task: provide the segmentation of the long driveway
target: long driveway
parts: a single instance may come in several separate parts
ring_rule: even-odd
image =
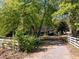
[[[23,59],[71,59],[71,56],[69,50],[65,44],[62,44],[62,42],[57,42],[57,44],[53,45],[52,45],[47,46],[43,47],[48,49],[45,51],[40,52],[29,55]],[[55,41],[51,42],[51,41],[49,42],[53,44],[56,43]]]

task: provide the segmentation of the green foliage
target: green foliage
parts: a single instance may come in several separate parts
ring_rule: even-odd
[[[18,27],[18,26],[22,28],[23,28],[24,31],[30,31],[28,30],[32,28],[32,25],[34,27],[34,31],[38,31],[39,28],[42,21],[43,19],[44,21],[44,25],[48,27],[52,26],[52,23],[51,18],[52,20],[51,14],[57,9],[53,7],[55,5],[52,3],[55,3],[55,1],[49,0],[50,1],[44,0],[5,0],[5,2],[3,6],[0,11],[0,20],[1,18],[0,23],[0,35],[5,35],[9,33],[11,31],[15,31]]]
[[[79,1],[77,1],[73,3],[73,1],[69,0],[55,1],[57,0],[5,0],[5,2],[2,7],[1,9],[0,7],[0,35],[5,35],[12,31],[13,31],[15,32],[18,27],[19,29],[19,27],[23,29],[24,31],[28,31],[33,33],[34,32],[36,31],[37,33],[40,27],[41,29],[43,25],[47,27],[47,28],[51,27],[54,28],[55,26],[53,23],[56,21],[52,22],[52,18],[56,20],[56,19],[59,15],[60,18],[62,15],[67,15],[67,18],[72,19],[73,19],[75,23],[75,18],[77,21],[79,17],[78,18],[79,14],[78,16],[79,10],[78,5]],[[31,30],[31,31],[28,30],[32,29]],[[33,26],[34,28],[31,27]]]
[[[33,50],[38,48],[41,43],[41,41],[37,39],[33,36],[25,35],[21,32],[19,32],[16,37],[17,37],[17,38],[19,45],[20,51],[21,51],[25,52],[24,51],[28,52],[32,52]]]
[[[69,26],[69,29],[72,34],[72,36],[75,33],[76,29],[75,25],[74,25],[75,23],[79,23],[78,19],[79,19],[78,15],[79,16],[79,8],[78,7],[79,7],[79,4],[78,3],[79,3],[79,1],[77,0],[74,1],[74,0],[65,0],[60,2],[59,6],[58,7],[57,11],[52,14],[52,17],[53,19],[59,19],[62,18],[62,16],[66,15],[67,22]],[[65,19],[65,18],[64,19]],[[74,33],[73,32],[74,32]]]
[[[59,4],[59,10],[52,14],[53,17],[58,17],[56,16],[63,15],[65,13],[71,12],[69,11],[72,10],[76,8],[76,4],[74,4],[62,2],[63,3]]]

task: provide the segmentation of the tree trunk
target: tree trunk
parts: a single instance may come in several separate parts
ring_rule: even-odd
[[[39,30],[37,34],[37,37],[39,37],[41,32],[42,27],[44,22],[44,18],[46,13],[46,6],[45,8],[46,4],[46,0],[45,1],[44,8],[44,12],[40,25]]]

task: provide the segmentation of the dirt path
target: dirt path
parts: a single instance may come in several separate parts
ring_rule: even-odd
[[[47,48],[47,50],[40,52],[28,55],[28,56],[23,59],[71,59],[70,53],[66,45],[64,44],[60,41],[52,41],[54,42],[50,41],[50,44],[48,40],[47,44],[48,42],[49,46],[43,46],[43,48]]]
[[[72,59],[79,59],[79,49],[73,46],[68,44],[67,46],[71,54]]]
[[[41,45],[40,49],[37,50],[34,52],[29,54],[25,53],[18,52],[17,54],[16,52],[8,50],[1,53],[1,55],[0,55],[0,59],[79,59],[79,49],[76,49],[75,47],[72,46],[63,42],[62,40],[45,40],[45,41],[43,41],[44,44],[43,45]],[[13,56],[13,54],[16,54]],[[15,56],[15,57],[14,57]]]
[[[23,59],[71,59],[70,56],[69,52],[66,46],[54,46],[53,48],[48,50],[49,51],[44,52],[40,52],[42,53],[38,56],[37,54],[40,54],[38,53],[33,55],[33,56],[29,56]],[[34,55],[35,55],[36,56],[34,56]]]

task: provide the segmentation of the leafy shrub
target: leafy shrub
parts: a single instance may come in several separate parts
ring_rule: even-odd
[[[24,35],[23,33],[19,33],[17,36],[18,41],[20,50],[21,51],[25,52],[24,51],[28,52],[32,52],[34,49],[38,48],[41,42],[40,40],[35,38],[34,36]]]

